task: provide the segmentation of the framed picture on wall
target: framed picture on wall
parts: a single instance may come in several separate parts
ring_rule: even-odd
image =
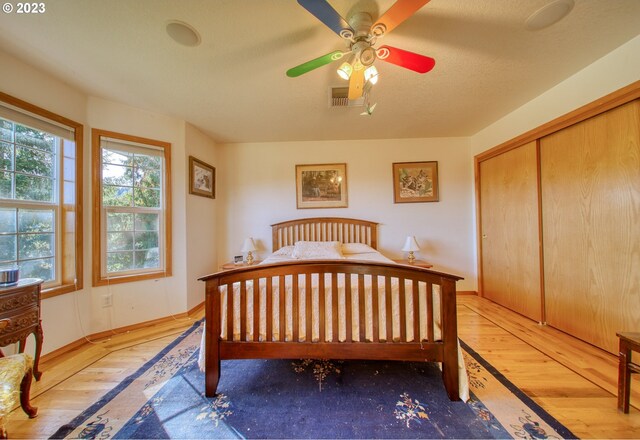
[[[296,200],[298,209],[317,208],[344,208],[348,206],[347,197],[346,163],[336,164],[296,165]]]
[[[438,167],[437,161],[430,161],[428,162],[411,162],[393,163],[393,173],[394,203],[439,202]]]
[[[215,199],[215,168],[212,166],[192,156],[189,156],[189,193],[196,195]]]

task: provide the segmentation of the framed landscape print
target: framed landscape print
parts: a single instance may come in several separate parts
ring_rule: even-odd
[[[346,164],[296,165],[296,200],[298,209],[315,208],[343,208],[347,207],[347,191]]]
[[[428,162],[413,162],[393,163],[394,203],[435,202],[439,201],[438,170],[437,160]]]
[[[199,160],[192,156],[189,156],[189,192],[192,194],[210,198],[215,198],[215,168],[208,164]]]

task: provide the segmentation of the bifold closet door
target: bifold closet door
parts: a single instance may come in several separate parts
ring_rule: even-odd
[[[481,272],[481,291],[483,296],[493,301],[530,318],[540,321],[542,307],[540,273],[537,156],[535,141],[480,162]]]
[[[640,331],[640,101],[636,100],[574,125],[541,139],[541,189],[544,250],[544,284],[545,284],[546,323],[613,353],[617,353],[616,331]]]

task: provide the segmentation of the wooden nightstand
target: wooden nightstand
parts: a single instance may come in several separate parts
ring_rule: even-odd
[[[226,262],[228,263],[224,263],[221,267],[222,270],[227,270],[250,266],[246,262],[238,263],[230,262]],[[252,266],[259,264],[261,262],[258,260],[254,260],[254,262],[250,265]]]
[[[393,261],[399,264],[401,264],[420,267],[425,268],[431,268],[434,266],[433,265],[423,260],[416,259],[413,263],[409,263],[406,259],[394,259]]]

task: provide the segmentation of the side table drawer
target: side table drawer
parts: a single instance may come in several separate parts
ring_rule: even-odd
[[[23,339],[37,327],[39,323],[39,309],[37,305],[34,305],[17,314],[12,315],[9,319],[9,323],[5,328],[0,331],[0,346],[5,346],[19,341]]]
[[[25,289],[11,293],[0,295],[0,317],[4,317],[6,313],[9,313],[21,308],[39,304],[39,291],[36,289],[23,290]]]

